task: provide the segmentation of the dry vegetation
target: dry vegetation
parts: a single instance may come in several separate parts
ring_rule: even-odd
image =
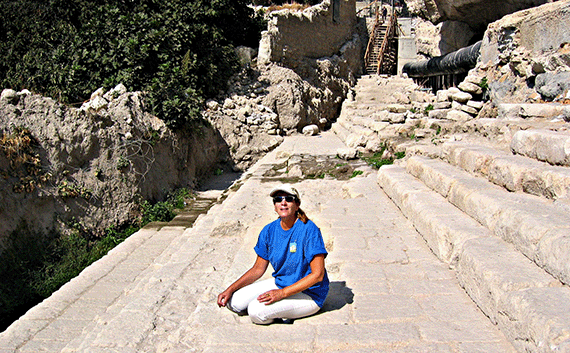
[[[279,5],[272,5],[267,8],[267,12],[271,12],[286,9],[294,11],[302,11],[311,6],[307,4],[300,4],[293,2],[294,3]]]

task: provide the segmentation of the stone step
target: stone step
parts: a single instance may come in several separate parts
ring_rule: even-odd
[[[73,352],[89,350],[91,342],[101,345],[113,346],[120,349],[126,347],[122,342],[128,342],[134,332],[143,332],[152,328],[152,323],[150,319],[172,287],[166,284],[177,278],[184,267],[180,262],[173,262],[172,255],[175,249],[186,248],[188,244],[183,241],[186,227],[165,226],[153,237],[152,241],[137,249],[138,255],[134,253],[130,255],[129,259],[118,268],[119,271],[132,265],[140,265],[137,276],[127,285],[121,283],[123,289],[118,296],[83,329],[81,334],[76,335],[62,350],[62,352]],[[100,281],[96,286],[101,288],[102,296],[105,289],[105,283]],[[129,326],[124,325],[128,320]],[[136,338],[131,341],[136,343]],[[153,252],[157,256],[152,256]]]
[[[87,326],[96,317],[105,313],[109,306],[123,294],[124,288],[129,287],[153,262],[170,244],[176,236],[168,228],[165,223],[154,223],[149,224],[133,234],[103,257],[88,267],[41,303],[31,309],[3,333],[4,342],[9,342],[9,346],[18,347],[33,337],[59,337],[50,351],[58,351],[64,347],[52,348],[76,338]],[[68,321],[74,322],[74,329],[64,333],[57,327],[50,326],[50,319],[60,317],[64,311]],[[28,351],[37,351],[38,347],[30,347]],[[88,299],[90,310],[84,310]]]
[[[417,156],[408,159],[406,163],[406,170],[419,179],[427,186],[441,195],[454,205],[490,230],[497,236],[514,245],[518,250],[535,263],[565,284],[570,284],[570,262],[566,261],[570,256],[570,239],[567,235],[570,228],[570,220],[562,209],[553,205],[552,201],[535,196],[521,193],[512,193],[479,177],[475,177],[464,171],[438,160]]]
[[[544,103],[540,104],[534,103],[501,103],[497,105],[498,110],[498,114],[500,117],[509,119],[516,118],[545,118],[549,119],[564,118],[570,118],[570,106],[558,103]]]
[[[378,175],[378,183],[414,225],[435,254],[442,260],[456,268],[460,283],[469,295],[481,309],[504,333],[518,350],[535,352],[566,351],[570,348],[570,339],[568,335],[570,328],[570,289],[531,262],[511,245],[499,237],[493,236],[492,232],[458,208],[449,203],[447,199],[433,190],[411,175],[402,166],[393,165],[380,168]]]
[[[239,235],[239,222],[231,224],[230,228],[221,226],[231,220],[240,218],[232,218],[233,210],[238,209],[230,196],[223,204],[216,204],[209,208],[208,213],[200,215],[187,227],[177,226],[185,216],[177,216],[157,234],[157,251],[162,250],[158,256],[146,260],[149,264],[118,297],[85,328],[64,347],[63,352],[89,351],[93,346],[112,347],[121,351],[135,350],[145,337],[140,333],[151,332],[155,324],[155,319],[165,300],[172,295],[180,295],[180,278],[195,271],[201,274],[195,276],[194,281],[199,281],[200,276],[208,276],[215,267],[230,260],[232,255],[219,256],[215,259],[207,259],[209,255],[228,234]],[[190,315],[199,303],[199,299],[189,300],[185,304],[186,315]],[[227,248],[225,253],[232,253],[233,249]],[[149,252],[148,247],[144,251]]]
[[[445,142],[439,146],[429,145],[416,145],[411,147],[406,151],[407,155],[419,154],[430,157],[443,159],[449,163],[461,168],[470,173],[483,176],[495,184],[503,187],[510,191],[524,192],[553,200],[566,206],[570,195],[570,168],[552,165],[519,155],[514,155],[509,151],[505,151],[490,147],[459,141],[454,142]]]
[[[337,122],[338,123],[333,124],[331,128],[332,131],[344,142],[350,133],[343,125]]]
[[[547,130],[523,130],[514,134],[511,143],[511,148],[515,153],[537,159],[555,165],[559,165],[570,166],[570,132],[563,132]]]

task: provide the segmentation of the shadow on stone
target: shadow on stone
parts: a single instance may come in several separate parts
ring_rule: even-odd
[[[331,311],[339,310],[347,304],[352,304],[353,302],[354,295],[351,288],[347,287],[345,281],[334,281],[330,283],[329,289],[329,293],[324,303],[322,308],[319,312],[319,314]]]

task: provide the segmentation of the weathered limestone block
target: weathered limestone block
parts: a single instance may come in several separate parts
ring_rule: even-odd
[[[12,89],[4,89],[1,94],[0,97],[1,100],[5,100],[12,103],[15,102],[17,102],[18,96],[16,91]]]
[[[377,134],[372,135],[374,136],[369,137],[365,147],[365,150],[371,152],[378,152],[382,150],[384,145],[382,140],[379,139]]]
[[[350,148],[363,147],[365,146],[367,141],[365,136],[359,134],[351,133],[346,139],[345,144]]]
[[[411,12],[434,23],[438,23],[448,20],[459,21],[467,23],[471,28],[477,30],[485,28],[488,23],[495,21],[508,14],[543,4],[549,2],[549,0],[502,1],[500,0],[407,0],[406,3]]]
[[[478,114],[478,110],[469,106],[465,105],[462,105],[461,107],[461,111],[465,112],[473,116],[476,116]]]
[[[502,198],[493,200],[495,204],[502,206],[504,210],[497,218],[493,228],[494,233],[512,244],[530,259],[536,260],[538,252],[538,244],[546,233],[558,227],[570,227],[570,224],[564,220],[565,213],[555,209],[551,203],[539,198],[528,195],[520,194],[513,194]]]
[[[208,100],[206,103],[206,107],[211,110],[217,110],[219,107],[219,103],[217,101],[213,100]]]
[[[446,118],[453,121],[460,122],[464,122],[473,119],[473,116],[462,111],[456,110],[450,110],[447,115]]]
[[[536,262],[547,271],[567,285],[570,285],[570,261],[568,261],[570,254],[570,237],[568,228],[550,230],[543,236],[538,246],[538,253],[536,258]]]
[[[570,287],[541,287],[511,292],[500,298],[500,314],[497,318],[498,325],[505,334],[515,345],[518,351],[535,352],[570,352],[570,329],[569,325],[570,319]]]
[[[372,117],[375,121],[388,122],[390,121],[389,116],[389,111],[385,110],[382,110],[375,112],[371,115]]]
[[[466,216],[455,207],[447,202],[441,195],[433,193],[424,187],[423,191],[410,192],[408,196],[403,201],[403,208],[407,210],[405,213],[408,218],[414,220],[414,225],[418,231],[422,234],[428,245],[439,259],[453,266],[456,264],[459,252],[460,252],[464,242],[470,238],[489,235],[489,233],[474,220]],[[406,183],[413,178],[408,175],[408,179],[402,179],[400,183]]]
[[[341,159],[345,160],[349,160],[356,159],[358,156],[358,151],[354,148],[341,148],[337,150],[337,156]]]
[[[127,88],[121,83],[115,86],[115,87],[104,94],[103,97],[104,98],[109,102],[115,99],[121,95],[125,93],[127,93]]]
[[[512,156],[515,157],[519,157],[516,163],[512,163],[513,159],[509,159],[500,157],[494,158],[488,162],[488,177],[493,183],[504,187],[510,191],[525,191],[530,193],[529,186],[525,187],[524,184],[525,178],[527,181],[532,174],[537,177],[532,171],[535,166],[532,161],[518,156]],[[540,183],[539,179],[533,178],[535,182]]]
[[[490,319],[495,325],[501,315],[501,299],[510,292],[515,292],[531,288],[548,287],[561,287],[560,283],[543,271],[510,245],[496,237],[486,237],[467,240],[464,245],[457,264],[458,278],[461,284],[470,296]]]
[[[435,111],[436,110],[450,109],[452,106],[451,102],[447,101],[438,102],[433,105]]]
[[[268,30],[263,32],[259,47],[258,62],[264,64],[272,62],[295,63],[304,57],[315,58],[327,57],[338,53],[342,46],[351,39],[357,18],[355,0],[340,0],[339,17],[333,17],[333,7],[330,0],[325,0],[319,4],[308,8],[302,11],[282,10],[269,13]]]
[[[450,94],[449,90],[438,90],[436,94],[436,101],[439,102],[445,102],[450,101]]]
[[[424,189],[425,187],[421,182],[416,179],[413,179],[406,183],[398,182],[403,178],[409,177],[405,169],[396,165],[385,165],[379,169],[377,177],[378,184],[402,211],[407,217],[408,215],[403,208],[403,202],[410,194]]]
[[[470,100],[470,101],[467,102],[466,105],[475,109],[480,110],[483,108],[484,103],[482,102]]]
[[[388,117],[388,122],[392,123],[393,124],[397,124],[404,123],[406,119],[406,114],[402,113],[389,113],[387,119]]]
[[[370,127],[373,131],[378,132],[383,130],[389,126],[391,124],[388,122],[374,122],[372,123],[371,123]]]
[[[391,104],[386,107],[386,110],[392,113],[403,113],[407,111],[408,109],[408,107],[404,105],[400,104]]]
[[[472,94],[479,95],[483,93],[482,88],[478,85],[470,82],[464,81],[458,85],[458,88],[467,93]]]
[[[436,109],[429,111],[428,116],[431,119],[436,119],[440,120],[447,119],[447,114],[452,110],[450,109]]]
[[[570,31],[567,25],[570,20],[570,3],[566,1],[557,1],[530,9],[513,13],[489,25],[483,39],[481,50],[481,63],[497,63],[511,56],[521,46],[531,52],[532,56],[559,49],[562,43],[570,42]],[[534,6],[548,1],[535,1]]]
[[[558,73],[545,73],[537,75],[535,83],[535,88],[541,95],[546,101],[551,101],[557,98],[565,98],[565,94],[570,90],[570,72],[560,72]]]
[[[491,160],[492,156],[484,153],[480,153],[478,149],[472,148],[466,148],[463,143],[447,142],[442,145],[442,149],[449,162],[454,165],[459,166],[470,173],[478,173],[486,175],[488,170],[488,166]]]
[[[451,166],[445,164],[437,163],[439,162],[425,157],[415,156],[410,158],[409,158],[406,164],[406,169],[409,173],[422,180],[424,184],[446,198],[454,181],[454,177],[458,172]],[[442,168],[441,170],[433,169],[434,164]]]
[[[319,133],[319,129],[317,125],[308,125],[303,128],[302,133],[305,135],[316,135]]]
[[[565,115],[566,106],[559,104],[552,103],[544,104],[516,103],[500,103],[498,106],[498,116],[511,119],[514,118],[530,118],[534,117],[549,118],[553,118],[561,115]]]
[[[518,131],[513,137],[511,143],[511,150],[516,153],[547,162],[554,165],[570,165],[570,134],[545,130],[526,130]]]
[[[230,98],[226,98],[224,101],[223,106],[224,109],[235,109],[236,105],[234,101]]]
[[[466,92],[458,92],[452,94],[451,97],[453,100],[462,104],[464,104],[466,103],[474,97],[470,94]]]

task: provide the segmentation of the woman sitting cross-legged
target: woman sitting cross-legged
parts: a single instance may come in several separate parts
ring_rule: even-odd
[[[322,306],[329,290],[329,282],[325,266],[326,251],[320,230],[306,215],[300,208],[301,201],[297,190],[289,185],[283,185],[272,190],[270,195],[273,199],[274,206],[279,218],[265,226],[260,233],[255,249],[257,259],[252,267],[224,291],[218,295],[217,302],[220,307],[225,306],[237,313],[247,313],[255,324],[270,324],[277,319],[290,320],[308,316],[317,313]],[[273,278],[256,282],[267,270],[270,262],[274,270]]]

